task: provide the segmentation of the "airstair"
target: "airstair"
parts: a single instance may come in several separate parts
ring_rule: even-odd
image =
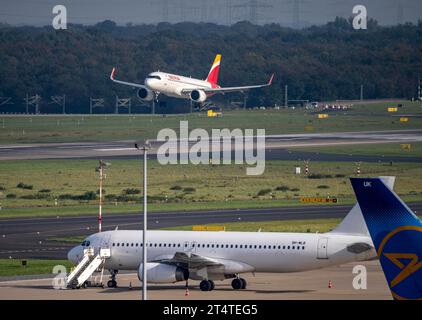
[[[73,289],[87,286],[88,280],[96,270],[101,272],[101,280],[102,276],[106,259],[110,257],[110,248],[100,248],[97,255],[94,254],[94,248],[91,247],[84,250],[84,254],[83,258],[72,272],[68,276],[66,280],[66,286]]]

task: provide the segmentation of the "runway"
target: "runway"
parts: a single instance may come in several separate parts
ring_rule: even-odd
[[[389,143],[409,143],[422,141],[422,129],[410,130],[384,131],[360,132],[321,133],[266,135],[266,160],[291,160],[306,159],[324,161],[366,161],[370,162],[387,161],[400,161],[421,162],[422,158],[414,157],[395,157],[371,156],[324,154],[320,154],[309,152],[290,152],[285,149],[293,147],[347,145]],[[17,144],[0,146],[0,160],[47,159],[104,158],[136,158],[140,156],[140,152],[134,146],[135,141],[126,141],[97,142],[54,143],[42,144]],[[151,146],[150,155],[153,159],[158,147],[164,142],[150,140]],[[188,151],[181,148],[177,152],[183,153]],[[190,145],[197,143],[190,141]]]
[[[88,235],[96,232],[98,227],[97,218],[94,214],[87,216],[81,216],[42,218],[0,219],[0,258],[31,258],[54,259],[66,259],[68,251],[72,244],[48,240],[53,237],[65,237],[81,235]],[[148,228],[152,229],[199,224],[238,222],[312,219],[333,218],[342,218],[348,213],[352,206],[348,205],[317,205],[313,206],[302,206],[259,209],[221,210],[207,211],[177,212],[168,212],[150,213],[148,217]],[[116,214],[110,215],[104,214],[103,219],[103,230],[124,229],[140,229],[142,225],[142,218],[140,214]],[[422,212],[422,203],[408,203],[409,207],[417,213]]]
[[[350,263],[344,265],[306,272],[282,274],[266,273],[246,274],[242,275],[248,282],[248,289],[235,291],[231,288],[230,280],[216,282],[215,290],[208,292],[203,292],[199,290],[197,281],[190,281],[189,295],[185,297],[185,290],[184,283],[168,284],[152,284],[148,286],[148,298],[153,299],[186,301],[195,300],[256,300],[264,299],[269,300],[285,300],[289,299],[312,300],[330,300],[355,299],[364,300],[368,299],[391,300],[392,298],[378,260],[368,262]],[[119,274],[117,278],[119,288],[91,288],[76,290],[54,290],[52,286],[52,279],[19,280],[6,282],[0,282],[0,300],[39,300],[43,299],[52,300],[118,300],[122,299],[129,300],[139,300],[141,288],[136,274]],[[352,273],[353,267],[358,264],[366,267],[367,273],[367,289],[358,290],[354,289],[352,284],[355,274]],[[328,281],[332,281],[332,288],[328,288]],[[107,275],[104,280],[108,280]]]

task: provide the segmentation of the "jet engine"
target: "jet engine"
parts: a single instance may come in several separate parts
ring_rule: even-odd
[[[137,94],[138,98],[144,101],[152,101],[154,99],[154,95],[153,91],[150,90],[146,88],[140,88],[137,92]]]
[[[189,271],[183,268],[177,266],[160,263],[147,263],[147,281],[151,283],[172,283],[180,281],[186,281],[189,277]],[[141,264],[138,270],[138,277],[140,281],[142,281],[143,275],[143,264]]]
[[[190,99],[195,102],[205,102],[205,101],[207,98],[207,96],[205,92],[201,90],[192,90],[190,94]]]

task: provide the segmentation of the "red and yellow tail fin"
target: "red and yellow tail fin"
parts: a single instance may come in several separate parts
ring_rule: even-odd
[[[219,71],[221,58],[221,54],[217,54],[214,61],[212,66],[207,77],[206,81],[211,82],[209,83],[217,84],[218,80]]]

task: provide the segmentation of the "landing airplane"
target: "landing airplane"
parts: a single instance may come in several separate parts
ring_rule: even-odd
[[[393,298],[397,300],[410,299],[415,299],[422,300],[422,222],[390,188],[384,184],[382,180],[373,178],[352,178],[351,182],[364,218],[373,242],[384,273]]]
[[[206,80],[201,80],[157,71],[149,74],[145,79],[143,85],[135,83],[118,80],[115,79],[115,68],[112,69],[110,79],[116,83],[138,88],[137,94],[138,98],[144,101],[148,101],[157,100],[159,94],[177,98],[190,99],[194,102],[201,103],[205,102],[208,97],[218,93],[222,94],[232,92],[243,92],[252,89],[266,87],[271,85],[274,75],[272,75],[268,83],[259,85],[232,87],[221,87],[217,84],[221,59],[221,54],[217,54]]]
[[[180,281],[201,280],[199,288],[203,291],[210,291],[214,289],[214,281],[219,280],[232,279],[232,289],[246,289],[247,281],[239,276],[243,273],[265,272],[278,273],[306,271],[355,261],[361,261],[376,258],[376,252],[358,204],[356,204],[340,224],[332,231],[325,233],[286,233],[264,232],[212,232],[190,231],[147,231],[147,280],[151,283],[172,283]],[[101,248],[110,248],[110,255],[104,262],[104,268],[110,270],[111,280],[107,282],[108,287],[117,287],[116,279],[117,270],[136,270],[141,282],[143,269],[142,252],[142,231],[122,230],[113,230],[94,234],[86,238],[81,245],[72,248],[68,254],[68,259],[76,264],[84,257],[84,249],[92,248],[97,255]],[[381,177],[392,189],[394,182],[394,177]]]

